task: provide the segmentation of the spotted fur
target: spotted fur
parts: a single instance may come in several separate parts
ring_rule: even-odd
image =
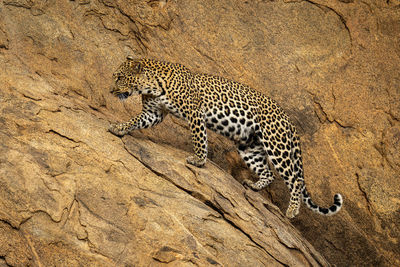
[[[122,136],[135,129],[140,129],[154,126],[162,121],[167,112],[185,120],[189,123],[194,151],[194,155],[187,158],[187,162],[199,167],[205,165],[207,154],[207,137],[206,128],[210,129],[231,139],[237,144],[238,152],[249,168],[257,174],[259,179],[256,183],[246,179],[245,184],[254,190],[261,190],[273,181],[273,174],[268,166],[270,162],[284,180],[290,191],[290,203],[285,215],[291,219],[299,213],[300,199],[312,210],[323,215],[331,215],[337,213],[342,205],[342,198],[340,194],[334,195],[334,204],[328,208],[322,208],[312,202],[311,198],[305,187],[299,138],[293,125],[286,114],[274,100],[247,86],[221,77],[192,72],[183,65],[147,59],[134,59],[129,56],[113,75],[115,86],[111,92],[120,98],[124,99],[134,94],[142,95],[143,108],[140,114],[127,122],[111,125],[109,131],[116,135]]]

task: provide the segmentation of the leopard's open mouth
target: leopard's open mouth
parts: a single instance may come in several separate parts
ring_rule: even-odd
[[[121,101],[126,99],[130,96],[129,92],[125,92],[123,93],[117,94],[117,96]]]

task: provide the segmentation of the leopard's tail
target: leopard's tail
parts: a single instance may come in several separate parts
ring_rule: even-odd
[[[328,208],[323,208],[317,205],[311,200],[311,197],[307,190],[305,186],[302,193],[303,200],[307,207],[313,211],[322,215],[328,216],[336,214],[341,209],[343,201],[341,194],[335,194],[334,197],[334,201],[333,205]]]
[[[296,133],[296,129],[292,127],[292,151],[291,156],[293,160],[294,164],[294,168],[296,175],[296,179],[302,179],[303,183],[302,198],[306,206],[313,211],[322,215],[330,216],[336,214],[340,210],[342,206],[343,200],[342,196],[339,194],[334,194],[334,201],[333,205],[328,208],[324,208],[319,206],[313,202],[310,195],[307,190],[304,182],[304,178],[302,160],[299,138]]]

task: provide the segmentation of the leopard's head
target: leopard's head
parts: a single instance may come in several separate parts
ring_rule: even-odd
[[[147,94],[160,95],[162,91],[157,81],[158,80],[154,78],[155,74],[154,73],[145,61],[140,59],[135,59],[129,55],[125,62],[121,64],[119,68],[113,73],[113,78],[115,82],[115,86],[111,89],[111,93],[118,97],[119,99],[124,100],[132,95],[139,94]]]

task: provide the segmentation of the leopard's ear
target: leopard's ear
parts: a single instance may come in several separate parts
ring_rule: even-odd
[[[127,63],[133,73],[140,73],[142,69],[141,62],[140,64],[140,59],[135,57],[131,55],[129,55],[125,58],[127,59]]]
[[[135,73],[141,73],[142,69],[142,63],[139,61],[137,61],[133,67]]]

